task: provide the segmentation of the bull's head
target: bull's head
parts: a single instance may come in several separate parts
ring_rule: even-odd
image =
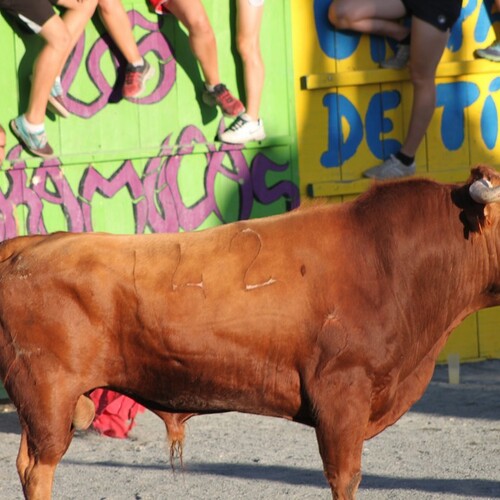
[[[476,233],[481,234],[484,227],[490,225],[495,219],[494,214],[500,211],[500,206],[495,202],[500,202],[500,174],[495,170],[487,166],[480,165],[475,167],[471,170],[471,175],[466,184],[455,190],[452,195],[454,203],[462,210],[460,218],[464,226],[464,236],[468,239],[470,235]]]
[[[490,269],[495,273],[489,276],[487,295],[491,300],[490,305],[500,305],[500,270],[498,263],[500,251],[500,173],[490,167],[484,166],[479,166],[472,169],[469,188],[469,194],[477,210],[479,226],[479,233],[483,233],[489,242],[486,246],[487,250],[487,259],[491,262]],[[484,227],[489,229],[483,232]]]
[[[491,203],[500,202],[500,175],[494,170],[488,167],[480,166],[472,169],[472,184],[470,185],[469,192],[472,199],[478,203],[486,205]]]

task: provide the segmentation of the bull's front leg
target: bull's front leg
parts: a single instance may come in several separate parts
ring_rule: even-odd
[[[354,500],[361,478],[361,460],[365,433],[369,418],[370,393],[368,380],[352,377],[352,374],[338,374],[333,377],[324,377],[317,385],[312,399],[316,412],[316,423],[315,427],[320,453],[322,458],[325,476],[331,488],[333,499],[338,500]]]
[[[22,391],[13,391],[17,394],[23,394],[24,401],[14,401],[17,407],[22,430],[19,451],[16,463],[25,498],[29,500],[50,500],[52,493],[53,481],[56,468],[67,449],[73,436],[74,428],[73,417],[81,424],[79,428],[83,428],[83,424],[90,424],[88,415],[93,414],[87,402],[77,403],[75,396],[64,392],[64,386],[60,383],[45,386],[45,391],[37,384],[25,384]]]
[[[51,496],[54,475],[57,463],[51,461],[44,463],[42,458],[39,457],[39,450],[34,442],[30,442],[28,428],[20,419],[22,423],[21,440],[16,465],[25,498],[29,500],[49,500]]]

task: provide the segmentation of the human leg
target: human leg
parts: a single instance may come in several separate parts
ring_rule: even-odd
[[[55,14],[43,25],[39,34],[46,42],[34,64],[32,87],[26,118],[30,123],[38,124],[43,122],[49,93],[57,75],[61,73],[64,64],[71,51],[81,35],[85,27],[95,10],[97,0],[87,0],[83,1],[73,0],[60,0],[57,4],[67,9],[61,17]]]
[[[260,48],[260,33],[264,4],[264,0],[237,0],[237,47],[242,60],[246,95],[246,112],[237,118],[235,122],[219,136],[222,142],[241,144],[254,140],[262,141],[265,137],[264,127],[259,112],[264,81],[265,71]]]
[[[354,4],[348,0],[337,0],[330,5],[328,16],[331,23],[338,29],[349,29],[363,33],[369,33],[393,38],[399,42],[395,56],[381,63],[381,67],[389,69],[400,69],[406,66],[409,58],[409,37],[410,29],[399,21],[407,14],[406,9],[401,0],[363,0]]]
[[[332,25],[341,30],[349,30],[389,37],[399,41],[403,40],[409,33],[409,28],[401,24],[399,20],[406,15],[406,8],[401,0],[360,0],[356,1],[348,0],[336,0],[329,5],[328,18]]]
[[[436,103],[436,90],[435,79],[437,67],[442,56],[449,36],[449,31],[442,31],[428,23],[415,17],[412,22],[412,39],[410,51],[410,70],[413,87],[413,102],[408,131],[400,151],[409,156],[415,156],[416,152],[424,137],[433,115]]]
[[[245,111],[243,104],[231,94],[224,84],[220,83],[216,39],[206,12],[200,0],[171,0],[168,5],[169,11],[188,29],[191,50],[199,62],[205,80],[206,90],[203,95],[204,102],[211,106],[219,105],[225,116],[235,117]]]
[[[237,5],[237,47],[243,63],[244,77],[246,96],[246,112],[251,118],[256,119],[259,117],[259,113],[262,91],[264,84],[265,70],[260,48],[260,33],[264,6],[264,2],[259,2],[255,0],[238,0]]]
[[[27,109],[24,114],[11,121],[10,125],[13,132],[24,146],[34,154],[46,158],[53,156],[53,151],[47,139],[45,132],[44,120],[51,88],[58,74],[70,40],[70,36],[61,18],[55,14],[43,24],[39,34],[44,38],[46,42],[34,64],[31,90]]]
[[[410,70],[413,87],[413,94],[412,109],[407,133],[399,153],[392,156],[380,165],[364,172],[364,176],[377,179],[381,179],[411,175],[415,174],[415,164],[414,159],[416,152],[424,137],[434,112],[436,101],[436,92],[435,79],[437,66],[443,54],[449,35],[449,31],[442,31],[430,24],[418,18],[414,17],[412,21],[412,38],[410,48]]]
[[[60,72],[64,63],[70,44],[71,37],[67,28],[61,17],[54,15],[43,25],[40,35],[45,40],[45,44],[42,49],[34,64],[33,72],[32,87],[29,100],[28,108],[25,114],[26,118],[30,123],[37,124],[43,123],[45,115],[47,102],[50,91],[56,77]]]
[[[133,35],[132,28],[128,15],[123,6],[121,0],[98,0],[98,11],[101,19],[107,31],[129,64],[142,64],[142,57]]]
[[[171,0],[168,6],[171,13],[188,29],[190,47],[193,53],[199,62],[206,82],[209,85],[214,86],[220,83],[216,39],[213,30],[206,12],[200,0]]]
[[[127,68],[122,93],[125,98],[135,98],[144,93],[146,81],[153,77],[155,72],[153,67],[143,59],[141,55],[133,34],[132,27],[128,15],[123,6],[121,0],[98,0],[98,8],[101,19],[107,31],[127,61]]]
[[[61,17],[67,28],[70,35],[70,41],[67,47],[66,55],[61,65],[61,69],[56,78],[50,92],[47,105],[48,109],[64,118],[68,117],[70,113],[66,103],[60,75],[62,71],[64,64],[83,33],[86,25],[94,13],[97,5],[97,0],[86,0],[88,1],[75,3],[71,1],[66,4],[68,8]],[[66,2],[62,1],[59,5],[62,5]]]
[[[11,129],[18,138],[32,153],[42,157],[50,157],[54,154],[45,135],[44,118],[52,86],[74,44],[82,32],[86,24],[95,10],[96,0],[60,0],[58,4],[67,9],[63,17],[57,16],[48,2],[41,2],[35,6],[33,12],[29,11],[33,4],[21,1],[18,5],[18,10],[12,12],[24,20],[29,27],[43,38],[45,43],[34,64],[31,90],[27,109],[25,113],[11,122]]]

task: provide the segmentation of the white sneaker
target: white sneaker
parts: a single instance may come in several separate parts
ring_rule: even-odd
[[[397,48],[396,52],[394,56],[384,61],[380,62],[380,67],[387,69],[402,69],[407,66],[409,60],[410,54],[410,45],[400,44]]]
[[[220,135],[219,138],[222,142],[233,144],[244,144],[250,141],[261,141],[265,139],[266,135],[264,129],[263,123],[261,119],[255,120],[251,120],[247,114],[242,114],[235,120],[233,124]]]
[[[363,176],[373,179],[380,180],[410,176],[415,174],[416,169],[416,165],[414,161],[408,166],[405,165],[393,155],[389,155],[391,156],[380,165],[369,169],[363,172]]]

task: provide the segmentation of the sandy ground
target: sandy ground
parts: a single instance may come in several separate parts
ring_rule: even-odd
[[[141,415],[130,439],[122,440],[101,437],[93,432],[78,433],[57,470],[54,491],[54,499],[274,499],[331,499],[330,492],[326,485],[313,429],[278,419],[231,413],[222,415],[196,417],[189,422],[184,454],[184,468],[173,471],[169,465],[163,423],[148,411]],[[462,365],[460,385],[450,385],[447,380],[447,366],[438,366],[432,381],[423,398],[396,424],[365,444],[363,456],[363,479],[357,499],[500,499],[500,359]],[[19,428],[16,414],[3,405],[0,415],[0,499],[6,500],[23,498],[14,463],[19,441]]]

